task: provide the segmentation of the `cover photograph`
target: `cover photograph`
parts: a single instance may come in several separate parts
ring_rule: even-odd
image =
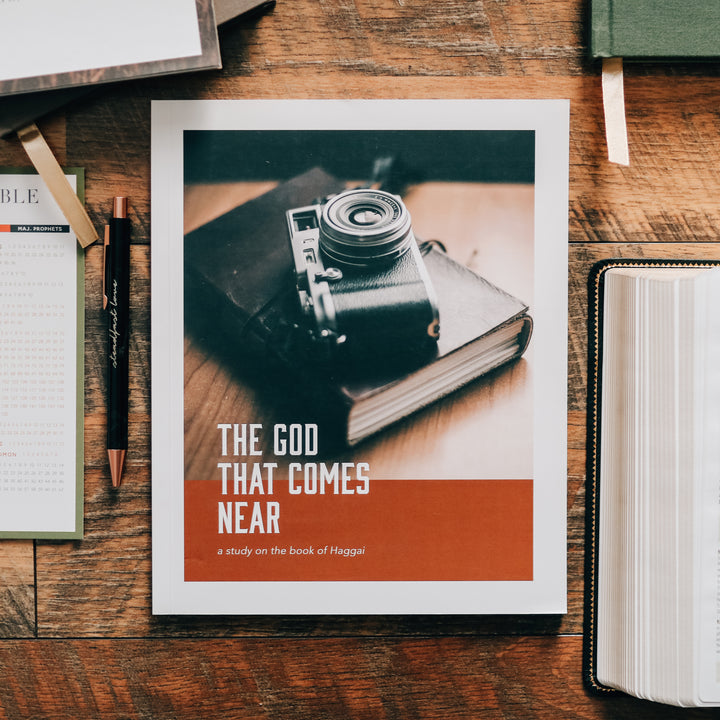
[[[153,612],[157,614],[556,613],[565,612],[565,543],[568,104],[563,101],[201,101],[153,103],[152,176]]]

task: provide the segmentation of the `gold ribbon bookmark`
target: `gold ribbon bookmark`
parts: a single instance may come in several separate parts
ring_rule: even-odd
[[[97,240],[98,235],[84,207],[68,181],[56,158],[34,122],[17,131],[18,137],[31,161],[42,178],[76,235],[80,246],[85,248]]]

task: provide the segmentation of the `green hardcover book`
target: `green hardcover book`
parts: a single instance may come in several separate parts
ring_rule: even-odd
[[[592,0],[590,49],[592,57],[657,58],[706,58],[720,56],[720,2],[716,0]]]

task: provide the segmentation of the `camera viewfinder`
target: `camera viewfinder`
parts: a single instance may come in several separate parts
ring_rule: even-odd
[[[293,220],[296,232],[300,232],[317,228],[318,227],[317,216],[313,210],[309,212],[301,212],[293,215]]]

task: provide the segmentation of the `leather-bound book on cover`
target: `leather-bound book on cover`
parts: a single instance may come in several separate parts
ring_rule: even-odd
[[[457,262],[434,244],[423,244],[423,260],[436,295],[440,321],[439,340],[428,349],[410,353],[372,353],[357,362],[336,362],[318,357],[308,343],[294,276],[294,269],[285,211],[311,204],[317,199],[344,190],[342,183],[317,168],[284,183],[186,235],[184,245],[186,334],[227,359],[239,378],[253,378],[270,387],[282,383],[303,402],[313,404],[320,413],[331,416],[345,443],[352,445],[524,353],[533,325],[525,303],[500,289]]]

